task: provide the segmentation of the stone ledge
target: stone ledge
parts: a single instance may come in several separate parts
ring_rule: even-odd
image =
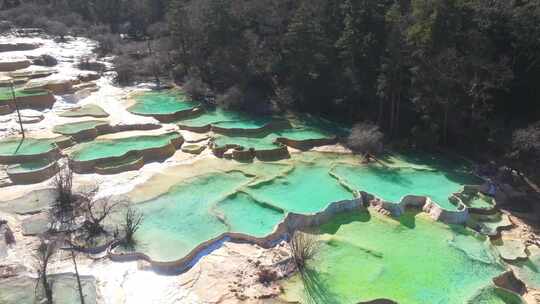
[[[13,183],[19,185],[33,184],[42,182],[54,176],[59,170],[58,164],[54,161],[46,166],[38,169],[25,172],[13,172],[12,170],[16,165],[9,166],[7,170],[7,174]]]

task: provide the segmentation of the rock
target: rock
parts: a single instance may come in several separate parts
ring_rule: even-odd
[[[472,215],[470,219],[467,223],[471,228],[485,235],[492,236],[498,235],[501,230],[509,228],[513,226],[513,224],[507,214],[499,213],[491,215],[484,215],[476,214]]]
[[[41,112],[34,110],[29,109],[25,109],[20,111],[21,115],[21,119],[23,124],[28,124],[37,123],[43,120],[44,118],[43,114]],[[15,121],[19,122],[18,116]]]
[[[109,114],[105,112],[102,108],[97,105],[93,104],[89,104],[84,106],[76,108],[71,109],[59,114],[59,116],[64,117],[73,117],[71,118],[80,117],[84,117],[86,116],[98,118],[104,118],[109,116]]]
[[[30,61],[24,58],[15,58],[11,59],[7,58],[9,59],[2,59],[0,62],[0,72],[10,72],[18,70],[27,68],[31,65]]]
[[[206,148],[206,146],[201,145],[189,144],[187,145],[183,145],[182,148],[182,152],[193,154],[195,154],[197,155],[203,152]]]
[[[0,265],[0,279],[3,279],[16,276],[17,274],[22,272],[26,270],[24,266],[20,265]]]
[[[33,64],[36,65],[50,67],[56,66],[58,64],[58,60],[52,56],[51,55],[43,54],[33,59]]]
[[[234,150],[231,149],[227,150],[227,151],[223,153],[223,158],[228,159],[233,159],[233,151]]]
[[[528,246],[529,255],[527,261],[518,261],[518,263],[512,264],[511,267],[516,277],[520,280],[530,289],[540,289],[540,247],[534,246]]]
[[[0,115],[6,115],[12,113],[14,111],[13,108],[8,105],[0,105]]]
[[[22,233],[24,236],[39,235],[44,233],[48,231],[50,227],[49,217],[47,213],[38,213],[40,214],[33,215],[27,218],[22,221]]]
[[[523,241],[515,239],[502,239],[502,242],[499,244],[495,244],[495,247],[498,251],[501,258],[508,261],[513,261],[519,259],[526,259],[527,255],[525,251],[526,249],[525,243]]]
[[[101,77],[98,73],[94,72],[86,72],[86,73],[78,75],[77,78],[82,82],[87,82],[97,80]]]
[[[29,43],[0,43],[0,52],[4,52],[19,51],[33,50],[39,48],[41,44]]]
[[[526,290],[525,284],[518,279],[517,279],[513,272],[513,271],[510,270],[498,276],[493,279],[493,283],[497,286],[514,292],[518,294],[523,294]]]
[[[6,201],[0,201],[0,210],[4,212],[11,213],[22,214],[20,215],[29,214],[33,214],[41,212],[50,207],[57,197],[57,192],[53,189],[42,189],[33,191],[21,197],[12,200]]]

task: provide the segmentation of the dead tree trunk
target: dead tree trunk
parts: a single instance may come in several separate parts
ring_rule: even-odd
[[[76,277],[78,288],[80,299],[81,304],[85,304],[83,291],[81,282],[79,274],[76,260],[74,250],[71,250],[71,257],[74,267]]]
[[[16,96],[14,88],[14,84],[12,80],[10,83],[10,85],[12,96],[12,100],[15,107],[17,113],[21,131],[23,140],[25,137],[25,133],[24,131],[23,124],[20,112],[16,100]]]

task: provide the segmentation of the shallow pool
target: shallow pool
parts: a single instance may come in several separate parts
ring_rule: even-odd
[[[446,178],[444,174],[431,171],[402,168],[398,170],[397,177],[392,174],[379,176],[382,172],[374,171],[360,164],[359,158],[349,155],[330,153],[307,152],[299,154],[293,154],[291,159],[268,163],[257,161],[253,163],[239,163],[215,159],[210,162],[206,161],[195,162],[187,166],[181,166],[151,181],[152,189],[145,189],[144,185],[134,192],[144,196],[147,192],[156,189],[156,185],[164,183],[172,186],[169,190],[163,189],[160,196],[155,195],[142,201],[132,197],[145,216],[144,224],[137,237],[142,241],[138,248],[157,260],[175,260],[181,258],[199,244],[224,232],[239,232],[255,236],[263,236],[269,234],[287,212],[306,214],[318,212],[326,208],[331,202],[353,199],[353,193],[329,172],[336,172],[350,183],[361,181],[369,186],[367,190],[387,199],[399,198],[404,194],[424,194],[439,198],[448,204],[447,196],[462,186],[456,181]]]
[[[459,192],[464,184],[471,184],[478,183],[478,180],[466,174],[458,174],[454,171],[444,171],[424,169],[419,169],[403,167],[397,168],[386,167],[378,165],[360,166],[356,165],[338,164],[333,168],[332,172],[342,178],[349,184],[359,190],[362,190],[376,195],[385,200],[396,203],[404,196],[410,194],[428,196],[442,207],[446,209],[456,210],[457,206],[451,203],[448,198],[452,193]]]
[[[131,151],[139,151],[152,148],[162,147],[168,145],[172,139],[176,138],[181,135],[175,133],[169,133],[167,134],[150,136],[138,136],[114,139],[99,139],[91,142],[83,143],[75,147],[71,154],[72,158],[78,161],[88,161],[111,157],[117,157],[122,156]]]
[[[181,258],[187,254],[199,244],[229,230],[226,223],[218,217],[218,213],[214,210],[219,202],[235,191],[239,187],[249,182],[250,178],[239,172],[216,173],[199,176],[192,179],[188,182],[179,184],[170,189],[167,193],[155,199],[135,205],[144,216],[144,221],[136,236],[137,244],[136,250],[146,253],[156,260],[169,261]]]
[[[97,120],[89,120],[91,121],[86,121],[70,123],[55,126],[53,129],[53,132],[58,133],[64,135],[74,135],[82,131],[83,131],[95,128],[102,125],[107,125],[108,123],[107,121]]]
[[[285,298],[291,301],[298,300],[304,303],[356,303],[381,298],[392,299],[401,303],[463,303],[476,294],[479,289],[491,284],[491,279],[504,271],[489,247],[487,240],[478,237],[461,227],[449,226],[435,222],[423,215],[407,214],[396,220],[374,213],[361,212],[355,215],[346,215],[337,217],[330,223],[321,227],[316,236],[320,248],[317,256],[309,264],[304,276],[296,275],[285,283]]]
[[[18,138],[9,138],[0,140],[0,156],[28,155],[42,154],[48,152],[57,148],[54,139],[44,139],[24,138],[26,139]]]
[[[169,114],[173,114],[177,112],[188,110],[198,107],[200,103],[189,100],[183,92],[175,90],[167,90],[165,91],[152,91],[143,93],[135,97],[135,104],[128,108],[129,111],[135,114],[152,115]]]
[[[256,199],[262,201],[290,212],[303,213],[314,213],[323,210],[330,203],[353,198],[352,193],[348,191],[333,178],[328,174],[329,168],[323,165],[300,162],[295,165],[294,170],[283,176],[279,176],[273,180],[248,187],[245,191]]]
[[[271,117],[259,117],[246,114],[243,113],[216,108],[217,109],[207,109],[200,115],[196,117],[179,121],[178,124],[190,127],[202,127],[210,125],[214,125],[226,128],[233,128],[250,129],[263,127],[271,121]]]

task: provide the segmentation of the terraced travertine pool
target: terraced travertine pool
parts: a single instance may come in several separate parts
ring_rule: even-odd
[[[58,114],[61,117],[68,117],[73,118],[89,116],[89,117],[102,118],[107,117],[110,115],[102,109],[102,108],[97,105],[93,104],[89,104],[78,108],[70,109]]]
[[[167,91],[146,92],[134,97],[135,103],[128,110],[135,114],[149,115],[172,114],[182,111],[189,110],[198,107],[200,103],[189,100],[183,92],[176,90],[165,90]]]
[[[255,137],[241,137],[223,136],[222,135],[214,137],[214,146],[220,148],[218,147],[223,147],[233,145],[241,146],[245,149],[250,149],[252,148],[256,150],[263,150],[274,149],[279,146],[273,142],[272,138],[268,136],[259,138]]]
[[[349,174],[357,173],[361,176],[379,165],[362,166],[359,159],[348,155],[328,153],[307,152],[300,154],[293,154],[292,159],[271,163],[257,162],[253,164],[244,164],[227,162],[228,166],[219,167],[209,170],[197,169],[197,163],[188,169],[192,172],[202,172],[189,178],[183,177],[167,191],[151,199],[137,202],[135,206],[144,214],[145,220],[137,237],[140,241],[136,250],[144,252],[156,260],[167,261],[180,259],[201,243],[225,232],[239,232],[255,236],[264,236],[270,234],[274,228],[285,216],[287,212],[306,214],[314,213],[325,209],[329,203],[351,199],[355,196],[352,192],[329,173],[342,174],[334,169],[343,167],[352,170]],[[462,185],[456,180],[423,175],[428,171],[420,170],[416,181],[416,175],[402,168],[397,168],[379,172],[379,177],[366,179],[362,186],[366,189],[377,190],[382,197],[395,197],[400,198],[402,194],[425,194],[446,200],[449,195],[460,190]],[[387,181],[395,178],[411,180],[410,189]],[[169,184],[175,176],[167,175],[163,177]],[[347,176],[341,178],[345,180],[351,176]],[[152,183],[161,183],[158,179]]]
[[[34,89],[29,89],[19,88],[14,90],[15,92],[15,97],[20,97],[37,96],[46,95],[50,94],[50,92],[46,90]],[[13,97],[12,92],[10,88],[1,88],[0,86],[0,102],[9,101],[11,101]]]
[[[51,161],[47,160],[35,160],[37,161],[28,162],[24,162],[19,164],[15,164],[8,167],[7,172],[11,174],[25,173],[35,171],[42,169],[51,165]]]
[[[398,221],[376,213],[360,212],[362,213],[339,216],[315,232],[311,232],[319,244],[319,253],[309,265],[303,276],[297,275],[287,281],[284,286],[285,292],[284,298],[289,301],[300,301],[304,303],[354,303],[382,298],[392,299],[401,303],[465,303],[476,295],[478,290],[491,285],[491,279],[504,271],[485,238],[478,237],[462,227],[452,226],[434,222],[424,215],[405,214]]]
[[[151,148],[155,148],[162,147],[169,144],[171,140],[180,136],[178,133],[167,133],[167,134],[151,136],[138,136],[114,139],[98,139],[91,142],[84,143],[77,146],[72,151],[70,156],[77,161],[88,161],[106,158],[122,156],[131,151],[139,151]]]
[[[276,139],[281,138],[303,141],[304,140],[332,138],[330,134],[322,130],[314,128],[305,129],[290,128],[292,129],[287,129],[278,131],[274,131],[267,135],[261,137],[231,136],[219,135],[214,137],[214,142],[217,147],[220,147],[228,145],[237,145],[242,147],[245,149],[265,150],[274,149],[280,145],[276,143]]]
[[[203,127],[211,125],[216,125],[225,128],[237,128],[246,129],[261,128],[272,120],[268,117],[257,117],[233,111],[230,111],[219,108],[214,109],[206,109],[203,113],[196,117],[179,121],[178,124],[190,127]]]
[[[457,206],[451,203],[448,198],[453,192],[459,191],[459,185],[470,184],[477,184],[481,182],[472,176],[464,174],[459,174],[435,170],[422,170],[410,168],[389,168],[375,165],[358,168],[360,167],[354,165],[338,164],[333,168],[332,172],[341,177],[349,184],[353,186],[357,189],[361,189],[370,193],[376,194],[383,199],[392,202],[399,202],[402,197],[409,194],[428,196],[442,207],[451,210],[456,210]]]
[[[80,132],[98,127],[98,126],[107,125],[108,123],[107,121],[99,120],[90,120],[88,121],[76,122],[58,125],[53,128],[53,132],[64,135],[74,135]]]
[[[43,154],[55,149],[56,147],[55,142],[57,141],[54,139],[46,139],[24,138],[26,139],[18,138],[9,138],[0,140],[0,156],[30,155]]]

